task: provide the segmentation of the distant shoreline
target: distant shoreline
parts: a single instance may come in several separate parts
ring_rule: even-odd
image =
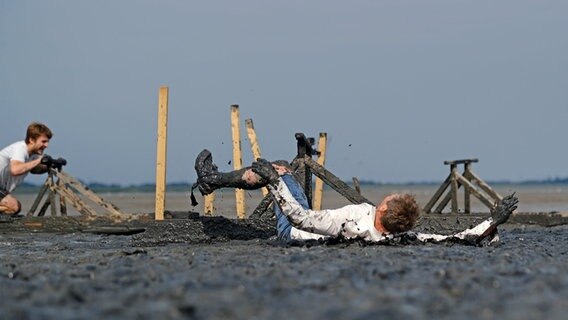
[[[155,192],[155,184],[150,183],[123,185],[114,183],[109,184],[94,182],[96,183],[86,183],[87,186],[95,192],[100,193],[148,193]],[[568,186],[568,177],[566,178],[560,178],[536,180],[510,181],[487,181],[488,184],[493,186],[506,185],[553,185]],[[360,183],[363,186],[429,186],[440,185],[441,181],[404,182],[398,183],[361,180]],[[37,193],[42,185],[24,182],[17,188],[16,193],[22,194]],[[182,182],[172,183],[166,185],[167,190],[173,192],[186,192],[191,190],[192,183]],[[345,181],[348,185],[352,186],[352,181]]]

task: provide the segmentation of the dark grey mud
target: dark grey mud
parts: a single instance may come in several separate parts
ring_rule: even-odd
[[[360,243],[337,243],[281,244],[274,239],[273,220],[238,221],[222,218],[206,218],[189,215],[185,218],[158,223],[142,220],[110,225],[108,221],[83,221],[70,218],[17,219],[0,222],[0,319],[156,318],[161,319],[195,318],[200,319],[375,319],[379,318],[554,319],[563,319],[568,309],[568,227],[564,225],[552,227],[508,223],[501,230],[502,243],[495,247],[477,247],[458,244],[388,245],[365,246]],[[461,230],[482,217],[437,217],[422,220],[419,229],[424,231]],[[122,231],[144,231],[126,235],[117,235]]]

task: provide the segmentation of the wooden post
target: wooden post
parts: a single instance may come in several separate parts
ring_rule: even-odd
[[[451,164],[451,176],[452,174],[451,181],[451,207],[452,213],[457,214],[458,212],[458,199],[457,195],[458,189],[458,180],[457,175],[458,173],[456,164]]]
[[[231,124],[232,132],[233,154],[233,169],[238,170],[242,168],[242,157],[241,148],[240,131],[239,122],[240,124],[239,105],[231,105]],[[237,218],[241,219],[245,218],[245,211],[244,189],[235,189],[236,201],[236,208]]]
[[[157,153],[156,170],[156,183],[155,206],[155,220],[164,220],[165,200],[166,176],[167,133],[168,101],[168,87],[160,87],[159,92],[158,119]]]
[[[33,216],[34,213],[41,202],[42,199],[46,192],[50,190],[49,186],[50,180],[49,175],[48,177],[42,186],[35,200],[27,214],[27,216]]]
[[[56,209],[55,192],[52,191],[54,191],[53,188],[49,194],[49,199],[51,206],[51,216],[56,216]],[[50,185],[51,186],[53,186],[55,183],[55,179],[53,174],[51,170],[49,171]]]
[[[295,137],[297,141],[297,155],[292,163],[292,167],[297,166],[296,173],[304,190],[308,203],[311,207],[312,203],[312,175],[310,167],[305,165],[305,158],[311,158],[313,154],[312,142],[313,138],[306,138],[303,133],[296,133]]]
[[[471,213],[470,191],[470,189],[464,185],[464,212],[467,213]],[[463,177],[467,180],[469,179],[469,175],[468,174],[470,171],[471,167],[471,163],[469,162],[465,162],[464,165],[464,173]]]
[[[214,204],[215,196],[215,192],[214,192],[210,194],[209,194],[204,197],[205,202],[204,203],[204,214],[207,216],[213,216],[214,210]]]
[[[251,119],[246,119],[245,122],[247,132],[251,146],[251,149],[253,154],[254,160],[261,158],[261,154],[259,145],[257,139],[256,133],[254,127],[253,120]],[[265,186],[261,190],[264,197],[268,194],[268,190]]]
[[[67,208],[66,201],[64,197],[60,196],[59,198],[60,202],[60,212],[61,216],[67,216]],[[63,188],[64,187],[64,183],[62,182],[61,178],[58,178],[57,182],[57,186],[61,188]]]
[[[323,180],[319,178],[316,178],[315,185],[313,204],[313,210],[321,210],[322,206],[323,194]],[[319,136],[318,145],[318,158],[317,163],[323,167],[325,166],[326,147],[327,139],[327,134],[322,132]]]

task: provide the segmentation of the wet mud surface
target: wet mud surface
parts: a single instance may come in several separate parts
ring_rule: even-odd
[[[321,243],[317,242],[284,244],[275,240],[274,220],[268,219],[238,221],[221,217],[207,218],[189,214],[159,223],[143,219],[116,224],[105,220],[85,221],[75,218],[23,218],[0,221],[0,319],[158,318],[163,319],[195,318],[200,319],[374,319],[378,318],[505,319],[563,319],[568,309],[568,225],[546,226],[535,224],[508,223],[501,228],[501,243],[493,247],[478,247],[459,244],[366,245],[358,242]],[[434,217],[422,219],[418,229],[422,231],[451,233],[468,227],[485,217]]]

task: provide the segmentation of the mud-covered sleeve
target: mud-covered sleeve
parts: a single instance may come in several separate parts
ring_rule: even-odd
[[[465,239],[470,236],[478,236],[480,235],[489,228],[492,222],[492,218],[488,218],[490,219],[485,220],[479,224],[472,228],[467,229],[461,232],[451,235],[430,234],[426,233],[416,233],[417,239],[422,242],[433,242],[442,241],[446,240],[450,238]]]
[[[281,178],[277,186],[269,186],[269,189],[274,197],[276,202],[280,207],[284,215],[287,216],[291,224],[298,229],[309,232],[329,236],[338,236],[342,230],[342,225],[350,217],[350,211],[347,209],[323,210],[316,210],[304,209],[296,200],[292,195],[283,180]]]

